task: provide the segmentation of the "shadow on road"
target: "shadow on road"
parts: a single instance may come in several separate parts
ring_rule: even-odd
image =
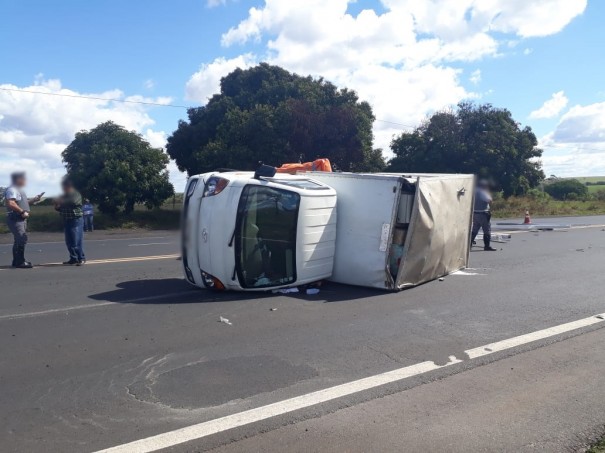
[[[219,292],[195,288],[188,284],[184,279],[172,278],[165,279],[148,279],[128,281],[117,284],[115,290],[90,295],[89,298],[98,301],[104,301],[129,304],[181,304],[219,302],[231,302],[276,297],[284,297],[321,303],[343,302],[366,298],[375,298],[390,294],[389,292],[331,283],[323,283],[319,294],[313,295],[307,295],[302,287],[299,293],[285,294],[274,294],[270,292],[237,292],[233,291]]]

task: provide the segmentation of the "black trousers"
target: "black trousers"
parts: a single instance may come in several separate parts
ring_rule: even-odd
[[[485,247],[489,247],[491,240],[491,212],[475,212],[473,215],[472,238],[472,242],[474,242],[478,233],[481,228],[483,232],[483,238]]]

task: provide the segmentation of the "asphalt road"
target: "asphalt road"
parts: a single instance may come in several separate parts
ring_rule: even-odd
[[[604,322],[594,316],[604,312],[602,268],[605,264],[605,231],[597,227],[576,229],[566,232],[518,233],[496,253],[472,251],[469,271],[399,293],[384,293],[356,287],[325,285],[318,296],[216,293],[193,289],[183,282],[178,259],[178,236],[171,233],[111,237],[100,233],[85,244],[89,264],[80,268],[54,265],[65,259],[60,237],[45,237],[43,243],[30,245],[30,258],[41,266],[29,271],[0,268],[1,299],[0,308],[0,452],[91,452],[126,444],[122,451],[136,451],[132,442],[146,439],[171,451],[270,452],[295,451],[567,451],[580,449],[605,431]],[[498,342],[586,318],[581,327],[551,331],[517,342]],[[591,217],[575,223],[605,224],[605,217]],[[365,378],[361,391],[350,391],[351,382]],[[0,259],[8,260],[9,246],[0,244]],[[380,381],[396,369],[401,378]],[[320,404],[307,403],[327,389]],[[219,322],[220,317],[228,318],[232,325]],[[334,389],[347,389],[339,396]]]

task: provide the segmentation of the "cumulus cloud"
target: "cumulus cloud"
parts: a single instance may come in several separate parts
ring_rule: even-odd
[[[248,54],[229,59],[219,58],[203,66],[187,82],[187,97],[205,104],[210,95],[218,91],[220,78],[237,67],[245,68],[260,61],[276,64],[295,72],[323,77],[341,86],[352,88],[373,105],[376,117],[385,121],[375,123],[376,146],[387,148],[393,134],[401,132],[402,127],[387,123],[417,124],[426,114],[478,95],[463,89],[456,63],[473,61],[500,55],[500,48],[528,37],[546,36],[558,32],[585,9],[587,1],[549,0],[455,0],[381,0],[382,8],[363,10],[355,15],[348,11],[353,0],[265,0],[263,6],[250,8],[247,17],[222,35],[221,44],[226,47],[251,43],[261,44],[263,51],[256,55]],[[480,71],[471,75],[471,83],[479,83]],[[543,11],[550,11],[546,18]]]
[[[26,170],[30,175],[30,183],[36,191],[56,192],[60,178],[64,173],[60,155],[63,150],[73,139],[76,132],[89,129],[100,123],[110,120],[127,128],[141,133],[155,146],[164,146],[166,137],[165,132],[153,130],[154,121],[149,115],[147,106],[133,103],[114,102],[106,99],[118,99],[141,102],[149,102],[167,104],[172,100],[166,97],[152,98],[137,95],[127,96],[119,90],[113,90],[100,93],[81,93],[62,87],[60,80],[45,80],[38,76],[34,85],[21,87],[9,84],[0,84],[0,91],[0,185],[6,183],[11,172],[17,170]],[[83,99],[76,96],[88,96],[99,99]],[[45,94],[28,93],[23,91],[28,91]]]
[[[562,116],[554,131],[541,139],[540,144],[545,147],[543,162],[548,172],[561,176],[589,176],[605,174],[605,102],[583,105],[578,105],[573,107]]]
[[[553,135],[553,139],[558,142],[569,143],[605,143],[605,101],[584,106],[578,105],[573,107],[563,115]]]
[[[231,59],[219,58],[208,64],[203,64],[198,71],[191,76],[186,85],[186,99],[204,104],[208,101],[208,98],[219,91],[220,85],[220,79],[237,68],[245,69],[254,64],[254,57],[250,54],[244,54]]]
[[[568,104],[568,99],[565,95],[563,90],[555,93],[539,108],[535,110],[530,113],[529,118],[534,119],[544,119],[553,118],[559,115]]]

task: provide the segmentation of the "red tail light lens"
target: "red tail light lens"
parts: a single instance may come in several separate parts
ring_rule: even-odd
[[[220,177],[212,176],[206,183],[205,188],[203,196],[206,197],[217,195],[223,191],[227,186],[229,184],[229,180]]]

